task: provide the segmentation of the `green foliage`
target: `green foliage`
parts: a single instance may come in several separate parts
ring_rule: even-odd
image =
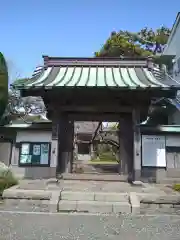
[[[119,125],[120,124],[116,123],[110,127],[112,128],[110,129],[114,130],[118,130],[119,126]]]
[[[94,159],[90,160],[93,162],[104,162],[108,163],[115,162],[117,163],[117,161],[116,157],[113,153],[109,151],[110,152],[104,152],[100,153],[98,157]]]
[[[118,57],[122,56],[129,57],[142,57],[153,56],[163,51],[163,48],[167,42],[168,38],[170,34],[170,29],[163,27],[160,28],[155,30],[146,28],[144,28],[138,32],[121,31],[117,32],[112,32],[110,37],[107,40],[99,52],[95,52],[95,56],[98,57]]]
[[[16,85],[22,85],[30,80],[30,78],[19,78],[21,79],[16,79],[13,83],[14,87]]]
[[[0,51],[0,120],[5,111],[8,101],[8,70],[6,62],[4,57],[2,53]]]
[[[173,189],[176,191],[180,191],[180,183],[176,183],[178,184],[174,184]]]
[[[0,180],[0,195],[3,191],[4,190],[10,187],[18,184],[18,180],[15,178],[10,169],[6,170],[8,171],[3,171],[3,175],[1,171]]]

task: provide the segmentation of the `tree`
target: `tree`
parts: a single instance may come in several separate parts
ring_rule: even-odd
[[[47,120],[46,115],[46,110],[45,105],[41,97],[27,96],[29,97],[21,97],[20,92],[15,89],[16,88],[11,87],[9,90],[8,95],[8,102],[4,113],[2,119],[1,117],[0,125],[4,125],[7,124],[13,120],[21,119],[25,122],[27,123],[31,123],[38,120]],[[21,79],[16,79],[14,82],[19,84],[24,81],[24,79]],[[26,78],[25,80],[29,81],[29,78]]]
[[[3,115],[7,105],[8,99],[8,71],[6,61],[2,53],[0,51],[0,119],[1,119]]]
[[[146,27],[137,32],[124,31],[120,30],[119,32],[112,32],[110,36],[102,47],[99,52],[95,52],[95,56],[98,57],[146,57],[150,56],[154,58],[154,63],[156,63],[160,66],[164,63],[167,67],[167,69],[171,69],[172,65],[172,60],[168,57],[159,55],[163,52],[164,47],[165,47],[169,37],[171,30],[164,26],[163,26],[155,30]]]
[[[94,144],[95,154],[97,156],[99,156],[108,152],[109,154],[110,152],[111,158],[113,155],[113,158],[116,157],[116,160],[119,161],[119,143],[117,123],[110,124],[109,126],[103,127],[103,125],[101,122],[101,126],[97,132],[95,136],[96,137],[92,139],[92,143]]]
[[[112,32],[110,36],[102,47],[99,52],[95,52],[95,56],[98,57],[138,57],[157,56],[157,54],[162,53],[163,50],[167,42],[168,38],[170,34],[170,29],[166,27],[163,26],[159,28],[155,30],[154,31],[151,27],[150,29],[146,27],[142,29],[138,32],[134,32],[124,31],[120,30],[119,32]]]
[[[21,97],[17,91],[11,90],[9,92],[9,97],[7,107],[0,124],[2,125],[7,124],[13,120],[21,118],[24,122],[29,123],[31,123],[38,120],[47,120],[46,115],[46,109],[43,101],[41,97],[35,97],[31,96],[25,97]]]

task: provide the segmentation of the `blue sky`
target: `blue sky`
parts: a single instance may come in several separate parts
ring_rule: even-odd
[[[74,56],[85,57],[93,56],[94,52],[99,50],[109,35],[114,30],[123,30],[136,31],[145,26],[155,28],[164,25],[171,27],[175,20],[177,13],[180,9],[180,0],[174,0],[169,1],[161,0],[150,0],[152,1],[132,0],[64,0],[7,0],[1,1],[0,8],[0,15],[1,19],[0,24],[1,33],[0,40],[0,49],[4,54],[8,62],[11,78],[15,78],[17,75],[23,77],[31,75],[34,69],[38,64],[42,64],[42,55],[57,56]]]

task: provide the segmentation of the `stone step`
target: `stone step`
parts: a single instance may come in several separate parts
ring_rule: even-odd
[[[50,212],[50,201],[48,200],[37,200],[19,199],[6,199],[1,202],[3,203],[0,203],[0,211],[12,211],[29,212]]]
[[[76,201],[60,200],[58,204],[58,212],[76,212],[95,213],[112,213],[116,214],[123,213],[127,213],[127,214],[131,213],[131,205],[127,202],[113,202],[95,201]]]
[[[62,190],[60,194],[60,200],[73,201],[94,201],[111,202],[128,202],[129,204],[129,195],[126,193],[105,192],[97,192],[79,191],[66,191]]]
[[[82,173],[63,173],[62,176],[63,180],[75,180],[92,181],[115,182],[127,182],[127,175],[111,174],[101,174],[91,173],[86,174]]]
[[[164,179],[163,179],[159,182],[162,184],[175,184],[180,182],[180,178],[166,178]]]

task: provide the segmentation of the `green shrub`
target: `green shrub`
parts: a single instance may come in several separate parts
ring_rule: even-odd
[[[180,183],[175,184],[173,185],[173,189],[176,191],[180,191]]]
[[[4,170],[3,175],[1,171],[0,178],[0,193],[1,195],[3,191],[8,188],[17,184],[18,184],[18,181],[14,176],[10,169],[9,169],[5,171]]]

